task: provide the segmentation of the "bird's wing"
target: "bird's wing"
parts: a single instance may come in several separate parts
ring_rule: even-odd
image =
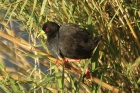
[[[70,24],[65,24],[60,27],[59,32],[59,43],[62,44],[66,44],[66,43],[68,44],[64,46],[66,47],[68,46],[72,46],[71,49],[75,50],[80,50],[78,49],[80,46],[80,49],[88,49],[85,47],[90,47],[90,44],[87,44],[92,42],[90,42],[92,39],[93,38],[87,30],[79,27],[79,26],[75,24],[69,23]]]
[[[87,49],[86,46],[86,42],[82,39],[76,38],[72,36],[66,35],[65,36],[61,36],[59,39],[59,51],[61,52],[59,52],[61,56],[65,57],[74,58],[85,58],[90,55],[90,53],[93,51],[91,49]]]

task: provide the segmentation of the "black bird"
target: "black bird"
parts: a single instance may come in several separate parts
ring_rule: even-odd
[[[65,62],[70,61],[81,61],[77,59],[85,59],[92,57],[92,52],[98,44],[98,43],[102,37],[102,35],[97,35],[99,36],[94,37],[85,29],[84,28],[80,28],[79,25],[74,24],[70,23],[65,24],[61,26],[54,22],[47,22],[43,24],[43,26],[42,30],[46,33],[47,37],[47,40],[50,45],[53,49],[56,54],[60,57],[66,60],[63,61]],[[88,67],[85,72],[84,77],[88,77],[89,73]],[[76,59],[77,60],[71,60],[72,59]],[[68,59],[69,57],[69,60]]]
[[[99,41],[102,37],[102,35],[97,35],[99,36],[94,37],[85,29],[84,28],[80,28],[79,25],[74,24],[70,23],[65,24],[61,26],[60,27],[57,23],[53,22],[47,22],[43,24],[43,28],[42,28],[44,32],[45,32],[47,36],[47,40],[49,44],[57,54],[59,56],[64,59],[66,58],[75,59],[83,59],[90,58],[92,56],[92,52],[96,46],[97,46]]]

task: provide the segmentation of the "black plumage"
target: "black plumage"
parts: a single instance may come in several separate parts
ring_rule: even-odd
[[[60,57],[64,58],[79,59],[83,59],[90,58],[92,56],[92,52],[97,45],[99,41],[102,37],[102,35],[97,35],[99,36],[94,37],[85,29],[84,28],[80,28],[78,25],[70,23],[62,25],[63,26],[60,26],[54,22],[46,22],[43,26],[43,30],[47,35],[47,40],[50,45],[53,49]]]

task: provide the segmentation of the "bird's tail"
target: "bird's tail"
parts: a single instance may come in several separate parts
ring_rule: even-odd
[[[98,43],[103,36],[101,35],[99,35],[93,38],[93,40],[94,44],[98,44]]]
[[[101,35],[97,35],[99,36],[93,37],[92,42],[92,46],[91,44],[92,48],[92,49],[96,49],[95,48],[98,44],[98,43],[101,39],[103,36]]]

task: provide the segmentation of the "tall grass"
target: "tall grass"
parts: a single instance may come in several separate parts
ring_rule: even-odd
[[[116,92],[139,93],[140,91],[140,81],[139,77],[140,69],[140,36],[140,0],[1,0],[0,3],[0,27],[1,25],[0,34],[0,88],[2,92],[11,93],[11,92],[18,93],[34,92],[39,93],[49,93],[53,92],[55,93],[60,92],[65,93],[69,92],[76,93],[74,92],[83,93],[112,93]],[[62,62],[55,63],[57,59],[52,56],[53,54],[49,48],[47,43],[45,34],[42,31],[42,24],[47,21],[53,21],[61,25],[65,23],[74,23],[80,25],[88,30],[92,34],[95,36],[99,34],[103,34],[104,36],[100,43],[98,47],[94,53],[91,59],[87,59],[83,60],[79,63],[70,63],[69,68],[65,68]],[[91,76],[90,79],[83,79],[83,74],[89,63],[90,65]]]

